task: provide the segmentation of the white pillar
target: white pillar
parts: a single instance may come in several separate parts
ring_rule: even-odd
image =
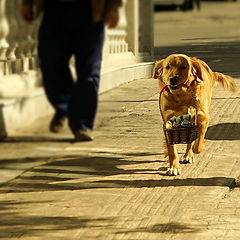
[[[139,1],[137,0],[128,0],[127,3],[126,9],[127,23],[127,39],[129,51],[133,52],[134,56],[137,57],[139,52]]]
[[[139,48],[139,52],[143,55],[143,59],[151,59],[153,58],[153,54],[154,48],[153,50],[154,44],[153,31],[153,0],[147,0],[149,1],[143,0],[139,0]]]

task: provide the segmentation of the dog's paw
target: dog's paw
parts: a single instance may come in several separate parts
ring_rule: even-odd
[[[176,176],[181,174],[181,169],[179,168],[175,168],[171,167],[173,168],[168,168],[167,173],[166,171],[166,175],[171,176]]]
[[[187,156],[183,156],[183,157],[180,162],[182,164],[191,164],[195,162],[195,157],[193,156],[189,157]]]

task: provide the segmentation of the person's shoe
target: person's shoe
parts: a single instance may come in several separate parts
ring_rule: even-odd
[[[92,131],[90,130],[79,130],[75,132],[74,131],[75,141],[79,142],[77,141],[92,141],[94,139],[92,133]]]
[[[64,129],[66,120],[67,118],[66,116],[58,114],[59,113],[55,113],[50,123],[50,124],[49,128],[51,132],[55,133],[59,133],[60,131]]]

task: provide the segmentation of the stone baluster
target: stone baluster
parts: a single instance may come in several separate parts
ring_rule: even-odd
[[[31,58],[30,59],[30,69],[34,69],[38,68],[38,32],[41,20],[41,17],[38,17],[30,26],[28,34],[29,34],[29,38],[28,39],[30,43]]]
[[[18,43],[17,48],[15,53],[17,58],[20,62],[20,69],[18,69],[22,72],[28,71],[29,69],[29,61],[28,57],[32,56],[31,55],[31,45],[29,39],[29,33],[31,30],[31,24],[28,24],[23,21],[20,13],[21,3],[21,1],[17,0],[16,3],[16,8],[17,10],[16,15],[18,27],[18,31],[16,35],[16,40]]]
[[[119,25],[118,27],[120,32],[119,39],[119,48],[120,46],[119,52],[122,53],[126,53],[128,50],[128,43],[126,42],[127,30],[127,24],[126,11],[126,7],[127,1],[125,0],[123,0],[123,6],[124,7],[120,8],[120,20]]]
[[[32,23],[27,26],[28,27],[27,36],[27,48],[25,48],[26,54],[27,58],[28,56],[29,64],[29,69],[34,69],[35,67],[35,62],[34,53],[36,44],[36,40],[34,38],[34,31],[35,25],[36,24]]]
[[[109,46],[109,53],[111,54],[120,53],[124,53],[128,51],[128,46],[126,40],[127,31],[126,33],[127,26],[126,13],[126,0],[123,1],[123,5],[120,9],[119,11],[120,16],[120,20],[118,25],[116,29],[108,30],[107,34]]]
[[[9,45],[9,44],[7,41],[7,36],[9,32],[9,28],[5,10],[6,10],[6,0],[0,0],[0,75],[5,75],[8,73],[7,64],[7,52]]]
[[[17,9],[16,5],[16,1],[19,1],[17,0],[11,0],[6,2],[6,10],[10,29],[7,39],[10,45],[7,53],[7,57],[10,68],[8,69],[11,69],[11,73],[17,73],[18,71],[16,53],[16,49],[18,45],[17,40],[16,42],[16,37],[18,30],[17,18],[17,14],[16,14],[19,9]]]

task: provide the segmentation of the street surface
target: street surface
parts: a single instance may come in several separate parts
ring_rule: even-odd
[[[216,86],[214,90],[211,108],[211,121],[206,137],[205,150],[195,158],[197,163],[182,165],[182,176],[170,177],[165,175],[168,164],[164,156],[162,122],[158,107],[158,92],[157,81],[152,79],[137,79],[101,95],[95,131],[95,138],[94,142],[72,143],[72,136],[67,129],[63,134],[55,135],[48,132],[48,124],[51,116],[40,120],[28,128],[9,137],[0,143],[0,239],[43,240],[65,240],[72,239],[89,240],[93,239],[102,240],[240,240],[240,156],[239,152],[240,136],[240,37],[239,12],[240,2],[203,2],[202,12],[158,12],[155,16],[155,39],[157,59],[174,52],[182,52],[204,59],[216,71],[227,73],[235,77],[238,89],[235,93],[227,92]],[[179,155],[183,154],[185,146],[179,146]]]
[[[172,53],[184,53],[188,55],[198,57],[204,60],[215,70],[229,74],[236,77],[240,77],[240,60],[239,56],[240,48],[240,1],[235,2],[225,1],[204,1],[202,4],[202,10],[200,11],[189,12],[173,11],[157,12],[155,15],[155,31],[154,43],[156,47],[155,52],[156,58],[163,57],[163,58]]]

